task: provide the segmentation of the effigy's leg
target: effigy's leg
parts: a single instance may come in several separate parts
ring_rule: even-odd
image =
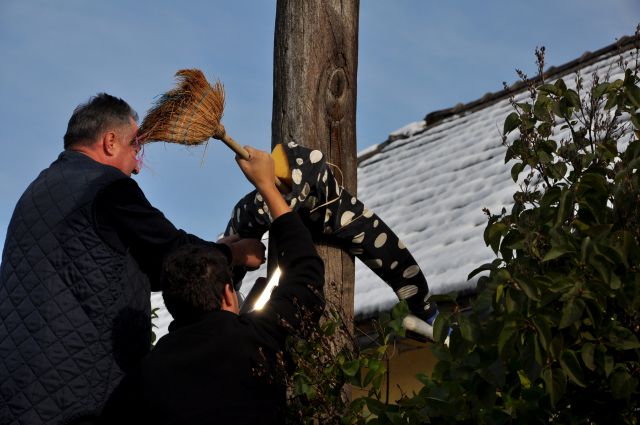
[[[343,248],[358,258],[379,277],[392,288],[400,300],[406,300],[411,312],[425,319],[429,318],[435,313],[436,305],[428,301],[429,295],[429,290],[426,278],[420,267],[406,246],[382,219],[366,207],[355,197],[343,190],[340,195],[340,201],[328,206],[332,210],[331,217],[335,217],[332,223],[333,230],[329,233],[325,233],[325,239]]]

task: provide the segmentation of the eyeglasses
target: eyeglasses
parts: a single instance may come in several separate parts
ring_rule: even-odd
[[[136,158],[140,159],[143,154],[144,149],[144,144],[141,143],[141,140],[139,136],[133,136],[135,137],[131,140],[130,144],[133,148],[134,149],[136,154]]]
[[[130,145],[133,149],[134,151],[134,155],[138,165],[138,169],[141,169],[143,165],[144,149],[144,145],[145,144],[141,143],[141,138],[137,135],[135,136],[134,136],[130,143]]]

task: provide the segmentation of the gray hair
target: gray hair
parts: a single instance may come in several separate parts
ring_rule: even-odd
[[[129,118],[133,118],[137,123],[138,119],[138,114],[123,100],[105,93],[100,93],[91,98],[86,102],[76,107],[69,121],[66,133],[64,136],[64,148],[67,149],[73,146],[80,145],[88,145],[94,142],[105,131],[111,128],[115,128],[130,124]]]

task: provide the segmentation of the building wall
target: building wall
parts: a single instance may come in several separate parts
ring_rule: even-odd
[[[389,360],[387,364],[388,375],[388,386],[386,378],[382,384],[382,401],[388,400],[391,404],[400,399],[403,393],[409,395],[413,392],[418,392],[422,385],[415,376],[421,372],[430,375],[437,361],[430,348],[434,344],[429,342],[425,343],[406,338],[397,342],[396,346],[390,353]],[[355,387],[353,389],[353,397],[365,396],[368,390]]]

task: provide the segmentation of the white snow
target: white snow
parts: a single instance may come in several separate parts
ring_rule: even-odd
[[[375,144],[365,148],[357,153],[358,157],[360,157],[368,154],[372,152],[374,152],[379,148],[379,144]]]
[[[395,131],[390,134],[390,138],[402,138],[409,137],[415,134],[423,131],[426,127],[426,122],[423,120],[411,123]]]

